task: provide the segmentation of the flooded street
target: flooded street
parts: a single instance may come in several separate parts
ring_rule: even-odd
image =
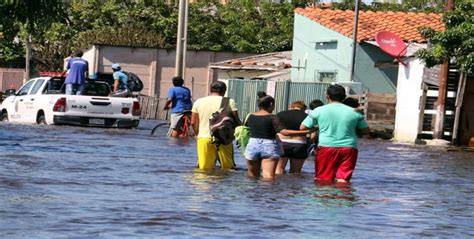
[[[241,171],[220,171],[206,173],[195,170],[196,158],[195,140],[185,142],[169,139],[165,136],[167,128],[160,128],[157,136],[148,135],[157,121],[142,121],[137,129],[128,130],[72,127],[0,124],[0,238],[24,238],[79,237],[90,238],[128,237],[202,237],[219,236],[284,238],[347,237],[365,238],[376,237],[444,237],[463,238],[474,237],[474,153],[448,152],[436,148],[395,144],[386,141],[364,140],[360,142],[359,160],[351,185],[315,185],[313,178],[314,165],[312,160],[307,161],[300,176],[284,175],[271,182],[245,178],[245,161],[240,152],[236,150],[236,162]]]

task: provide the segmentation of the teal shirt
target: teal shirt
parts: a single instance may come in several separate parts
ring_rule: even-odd
[[[306,128],[311,128],[317,125],[319,126],[319,146],[340,148],[341,147],[357,148],[357,140],[356,129],[360,129],[369,127],[363,115],[354,111],[354,109],[341,103],[329,103],[329,104],[319,107],[312,111],[302,123]]]

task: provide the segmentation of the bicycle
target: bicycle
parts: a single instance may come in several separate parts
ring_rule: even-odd
[[[178,126],[180,126],[179,130],[179,134],[178,137],[182,138],[193,135],[192,131],[191,122],[191,111],[184,111],[182,117],[178,123]],[[152,129],[151,134],[152,135],[154,135],[155,131],[160,127],[165,125],[169,128],[171,124],[169,123],[171,122],[165,122],[163,123],[158,124]],[[166,118],[168,118],[168,114],[167,113]]]

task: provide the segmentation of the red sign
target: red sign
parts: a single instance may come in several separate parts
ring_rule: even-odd
[[[61,77],[62,75],[62,73],[60,72],[39,72],[39,75],[43,77],[48,77],[46,76],[53,77]]]
[[[407,47],[406,45],[400,37],[393,33],[386,31],[381,31],[376,34],[375,38],[378,45],[383,51],[392,56],[396,58],[402,57],[406,55],[407,51]]]

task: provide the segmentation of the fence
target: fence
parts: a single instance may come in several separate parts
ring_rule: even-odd
[[[395,122],[396,94],[366,92],[366,93],[357,96],[353,96],[354,98],[358,98],[361,105],[364,109],[364,114],[367,121],[371,129],[379,131],[386,131],[392,133]]]
[[[148,119],[165,120],[169,119],[168,115],[170,115],[168,111],[163,110],[164,107],[166,102],[166,98],[162,98],[150,96],[140,96],[139,99],[140,104],[141,108],[141,118],[144,119]]]
[[[228,96],[234,99],[239,109],[239,114],[240,118],[245,117],[248,113],[257,111],[257,97],[256,93],[259,91],[264,91],[271,95],[273,95],[275,99],[275,112],[286,110],[293,101],[302,100],[308,103],[315,99],[319,99],[326,103],[326,90],[332,84],[319,82],[312,83],[306,82],[276,81],[252,80],[246,80],[236,79],[236,80],[227,80],[228,90]],[[338,83],[343,86],[350,92],[354,94],[361,94],[364,89],[363,85],[360,83]]]
[[[8,89],[14,89],[18,90],[19,88],[23,84],[24,76],[24,69],[10,68],[0,68],[0,92],[2,92]]]

